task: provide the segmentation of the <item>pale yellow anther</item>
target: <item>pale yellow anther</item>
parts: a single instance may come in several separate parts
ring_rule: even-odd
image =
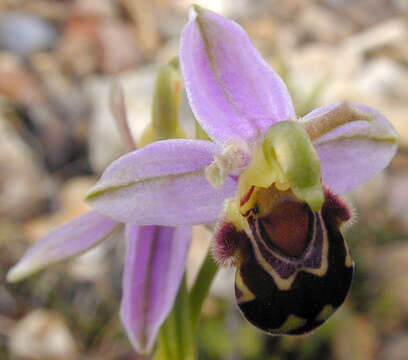
[[[240,139],[230,139],[224,146],[222,152],[215,155],[214,160],[205,170],[205,173],[208,180],[213,187],[218,188],[222,187],[227,176],[234,171],[244,167],[248,164],[250,155],[250,150],[246,142]]]

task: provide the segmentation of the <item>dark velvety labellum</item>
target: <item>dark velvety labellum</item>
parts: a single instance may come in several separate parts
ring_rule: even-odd
[[[322,208],[322,215],[311,213],[317,221],[314,226],[314,237],[318,234],[324,234],[323,242],[328,242],[327,252],[323,251],[324,246],[309,247],[311,255],[302,263],[302,268],[298,269],[293,281],[287,289],[283,289],[282,285],[267,271],[265,266],[257,257],[254,247],[257,243],[249,240],[240,244],[241,260],[237,269],[241,281],[236,283],[236,295],[239,307],[244,316],[255,326],[271,334],[277,334],[300,335],[313,330],[325,322],[344,301],[352,282],[354,267],[350,261],[347,246],[339,229],[339,220],[336,213],[330,210],[334,208],[331,203]],[[308,240],[301,239],[302,246],[296,246],[296,254],[300,254],[300,248],[306,247]],[[328,268],[321,273],[316,273],[314,266],[323,267],[326,262]],[[295,266],[296,261],[290,261],[289,257],[286,267]],[[301,237],[306,232],[303,228],[298,233]],[[272,243],[283,252],[282,247],[278,247],[276,240]],[[319,256],[327,257],[327,261],[319,260]],[[244,299],[242,293],[251,294]],[[302,214],[299,207],[295,212]],[[268,231],[268,235],[274,232]],[[274,269],[275,273],[280,273]],[[286,272],[281,270],[281,274]]]

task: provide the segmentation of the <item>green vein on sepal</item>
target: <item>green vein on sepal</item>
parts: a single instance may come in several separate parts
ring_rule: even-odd
[[[106,187],[99,190],[97,184],[95,190],[92,189],[85,195],[84,200],[87,202],[94,200],[98,197],[104,195],[117,191],[136,185],[140,183],[165,179],[171,180],[177,177],[184,176],[188,176],[198,174],[203,172],[203,170],[196,170],[194,171],[186,172],[178,174],[171,174],[162,176],[158,176],[140,180],[138,181],[133,181],[123,185],[111,186]]]

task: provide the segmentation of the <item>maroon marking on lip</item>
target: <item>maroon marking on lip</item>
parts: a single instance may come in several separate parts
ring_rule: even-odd
[[[247,193],[243,198],[241,198],[240,202],[240,206],[243,206],[249,199],[253,192],[255,187],[253,186],[252,185],[250,189]]]
[[[271,213],[264,217],[258,219],[262,232],[261,236],[267,245],[272,245],[276,247],[287,256],[300,257],[305,250],[308,244],[309,234],[311,227],[310,217],[312,216],[306,204],[295,201],[284,201],[275,206]]]
[[[262,257],[278,274],[281,278],[286,279],[293,275],[296,270],[297,266],[293,264],[289,261],[284,261],[280,259],[273,254],[267,251],[267,250],[259,239],[259,235],[256,228],[256,223],[255,225],[256,220],[252,217],[249,218],[249,223],[256,245],[260,252]]]

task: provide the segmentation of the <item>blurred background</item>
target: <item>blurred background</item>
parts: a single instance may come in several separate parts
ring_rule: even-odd
[[[54,226],[87,210],[81,198],[108,164],[125,151],[109,110],[108,92],[112,78],[116,78],[123,84],[133,133],[137,138],[150,118],[151,97],[156,68],[177,55],[180,32],[186,23],[189,1],[180,0],[0,0],[0,359],[137,359],[121,327],[118,315],[124,246],[120,233],[81,257],[38,274],[23,282],[11,285],[5,283],[5,274],[31,244]],[[198,341],[200,359],[261,360],[334,360],[408,360],[408,1],[404,0],[285,0],[212,0],[197,2],[239,22],[247,31],[254,44],[266,59],[282,76],[291,90],[299,116],[318,106],[346,100],[370,105],[386,115],[398,130],[401,137],[399,152],[386,170],[348,196],[357,213],[357,224],[346,231],[346,236],[356,262],[356,277],[350,294],[344,306],[323,326],[310,336],[293,338],[265,336],[242,319],[233,302],[233,270],[221,271],[204,306]],[[187,272],[191,281],[208,247],[211,235],[199,226],[195,231]],[[180,116],[188,133],[192,127],[191,114],[184,100]]]

